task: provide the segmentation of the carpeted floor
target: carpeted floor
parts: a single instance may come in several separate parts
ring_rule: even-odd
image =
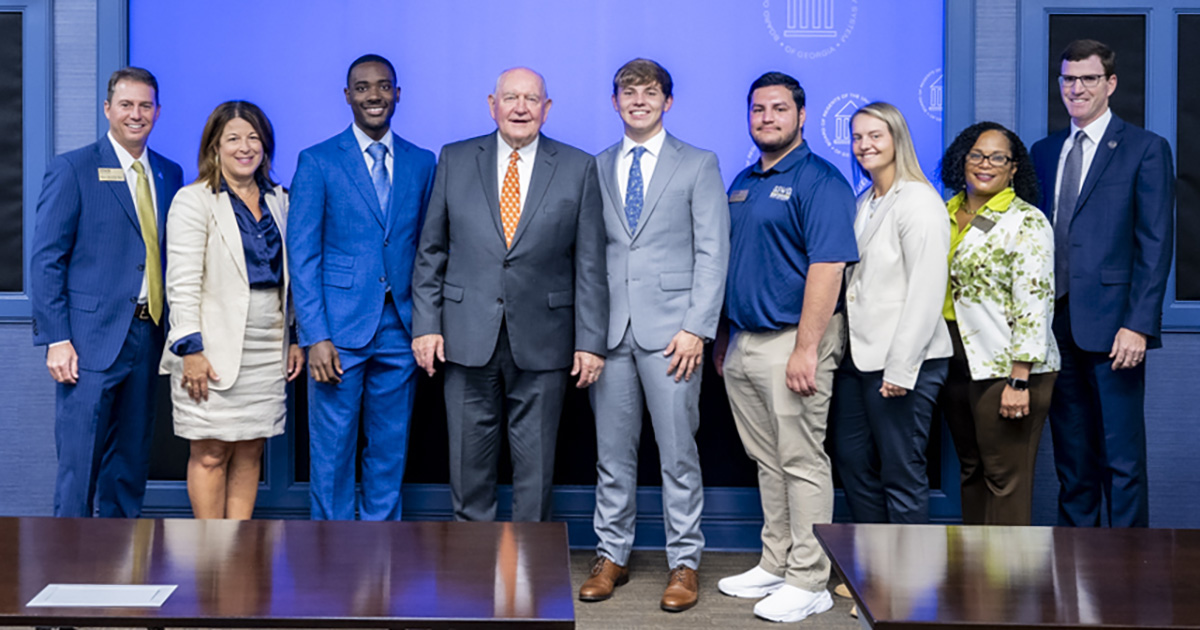
[[[755,617],[752,611],[756,600],[734,598],[722,595],[715,586],[721,577],[742,572],[752,567],[760,559],[757,553],[704,552],[700,574],[701,597],[696,607],[681,613],[668,613],[661,610],[659,604],[668,575],[664,551],[634,551],[630,561],[630,581],[616,590],[614,597],[604,602],[587,603],[576,600],[576,627],[582,630],[616,629],[753,628],[760,630],[792,627],[819,630],[835,629],[854,630],[860,628],[859,621],[849,615],[852,601],[834,596],[834,609],[794,624],[776,624]],[[576,592],[588,575],[593,554],[589,551],[573,551],[571,555],[572,581]],[[831,579],[830,587],[837,583],[836,573]]]

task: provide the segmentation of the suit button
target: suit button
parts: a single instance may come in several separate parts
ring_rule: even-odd
[[[384,283],[386,282],[386,278],[385,276],[381,276],[379,279],[379,282]]]
[[[510,262],[506,260],[506,261],[503,262],[503,268],[507,269],[510,268]]]
[[[504,302],[503,298],[497,298],[496,303],[502,305]]]
[[[129,300],[132,303],[136,304],[137,302],[137,298],[135,297],[130,297]]]
[[[383,245],[385,248],[389,246],[390,241],[389,240],[385,240],[383,244]]]
[[[637,246],[632,246],[631,249],[631,251],[636,251],[640,248]]]
[[[144,271],[144,263],[137,265],[137,270],[140,271]]]
[[[848,296],[848,302],[853,303],[855,302],[855,298],[853,295],[849,295],[851,296]]]

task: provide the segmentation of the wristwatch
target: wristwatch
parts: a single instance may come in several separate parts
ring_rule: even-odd
[[[1014,378],[1010,376],[1004,379],[1008,386],[1017,391],[1026,391],[1029,387],[1029,381],[1025,379]]]

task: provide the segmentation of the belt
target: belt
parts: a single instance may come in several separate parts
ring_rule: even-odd
[[[152,321],[152,318],[150,314],[148,304],[142,303],[138,303],[135,308],[134,317],[135,320],[146,321]]]

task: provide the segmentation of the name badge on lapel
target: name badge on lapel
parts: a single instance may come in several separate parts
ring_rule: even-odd
[[[105,182],[125,181],[125,177],[123,169],[119,168],[98,168],[98,181]]]
[[[729,203],[737,203],[744,202],[748,197],[748,189],[742,189],[733,191],[729,195]]]
[[[983,216],[977,216],[971,221],[970,225],[980,230],[985,233],[989,232],[995,225],[995,222]]]

